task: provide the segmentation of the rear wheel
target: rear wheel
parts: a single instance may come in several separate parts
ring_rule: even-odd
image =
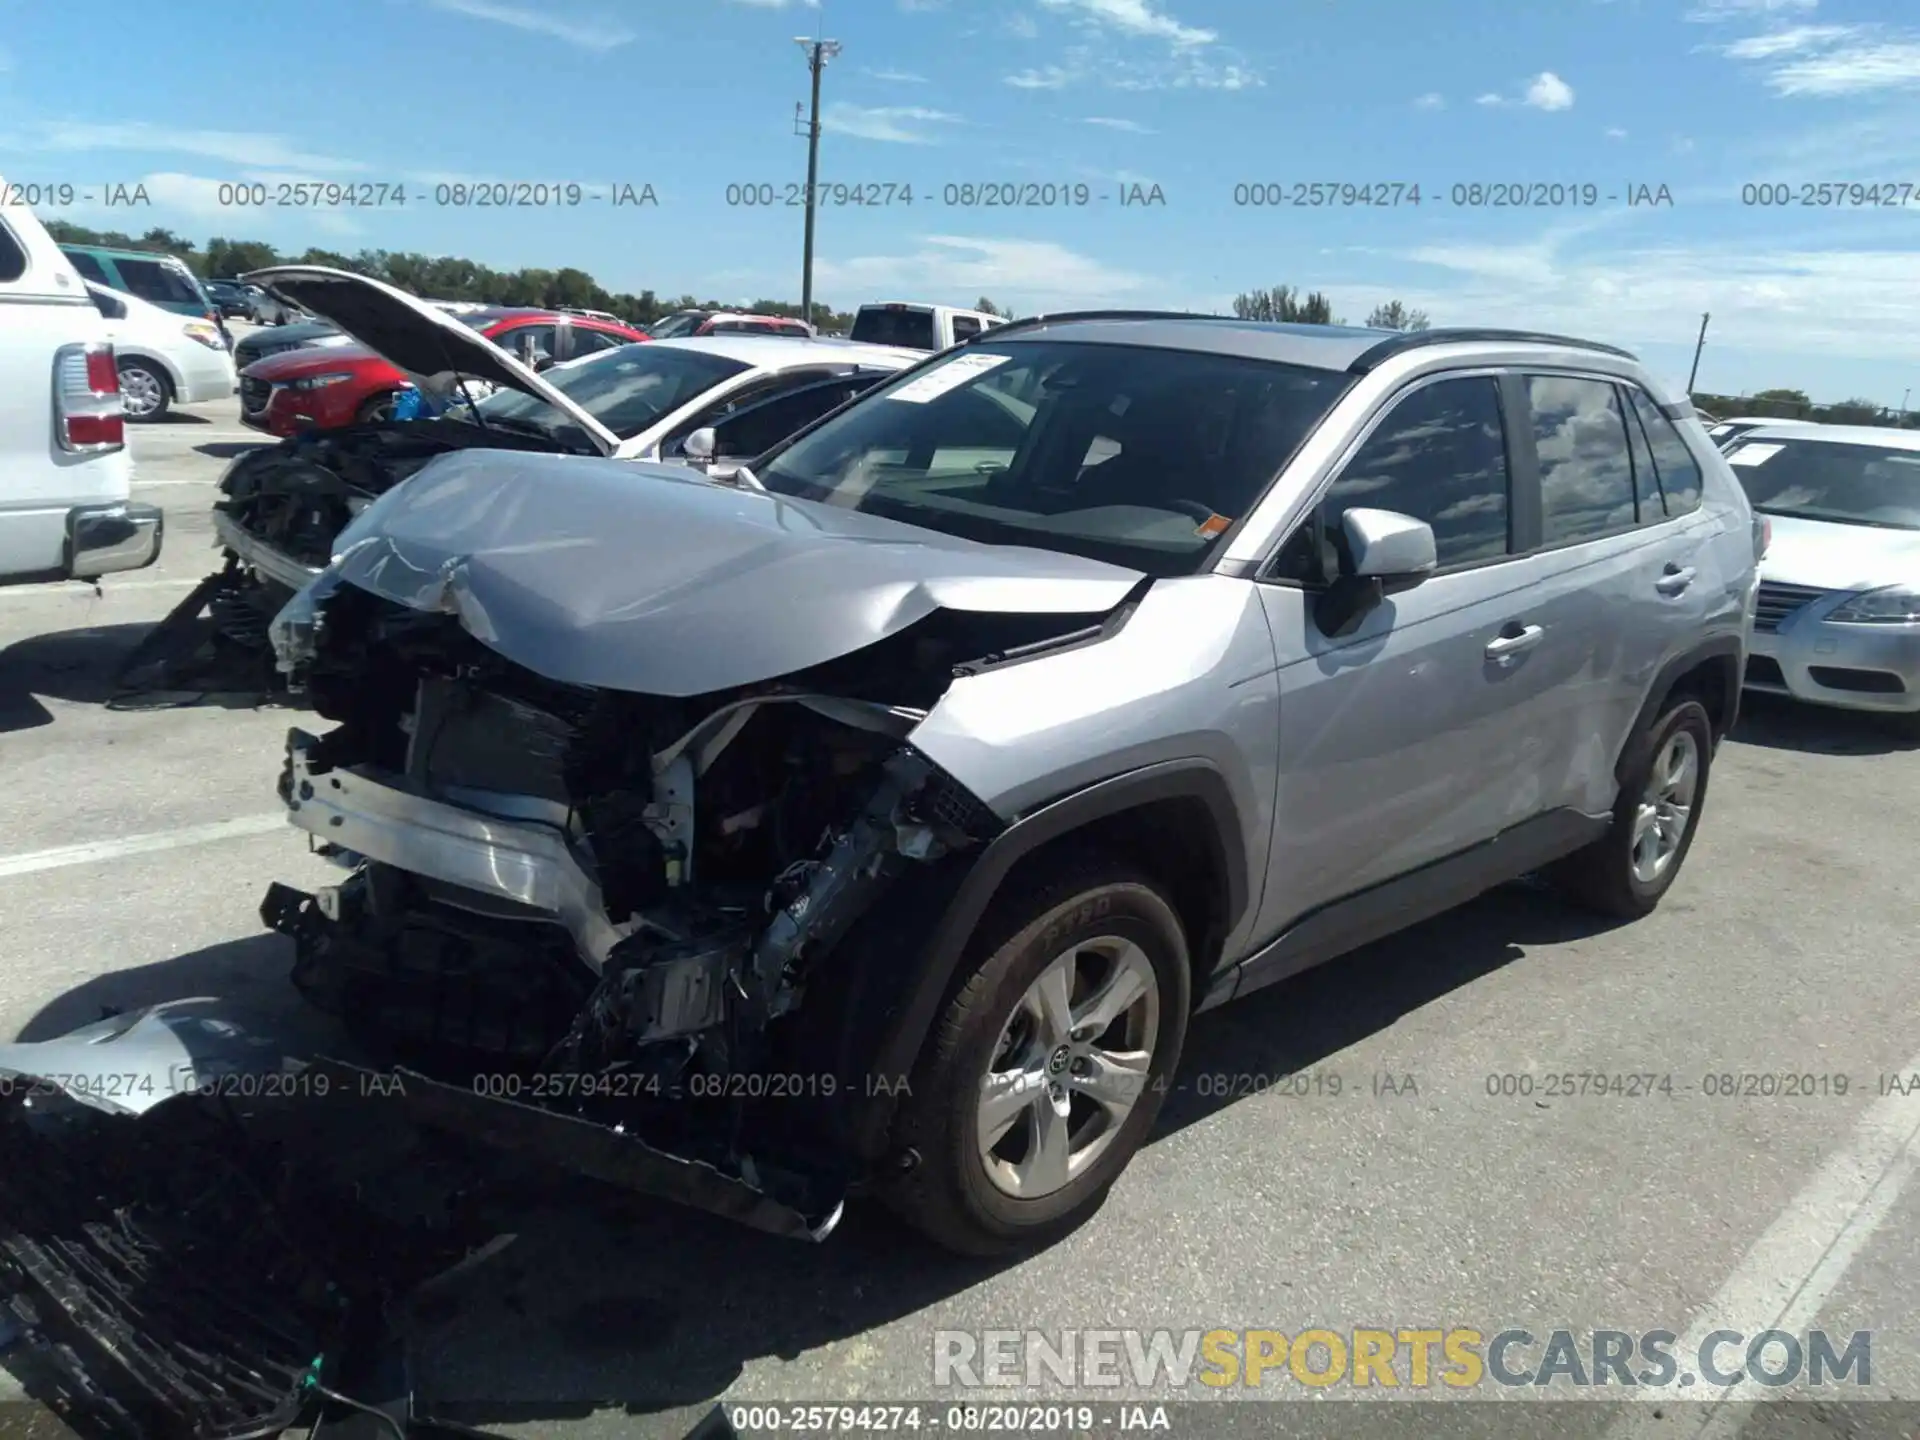
[[[1052,1241],[1095,1211],[1154,1123],[1181,1049],[1189,1008],[1189,961],[1183,930],[1169,902],[1150,882],[1118,866],[1085,862],[1064,869],[996,908],[964,981],[947,1006],[913,1075],[896,1136],[918,1161],[886,1194],[892,1207],[942,1246],[965,1254],[995,1254]]]
[[[1671,703],[1637,742],[1623,779],[1610,828],[1601,838],[1557,864],[1551,875],[1569,895],[1592,908],[1625,918],[1638,918],[1651,912],[1675,880],[1693,841],[1705,799],[1713,749],[1713,728],[1706,709],[1696,700],[1683,699]]]
[[[117,367],[125,417],[133,421],[154,421],[165,415],[171,402],[171,387],[165,375],[150,363],[142,360],[129,358],[120,360]]]

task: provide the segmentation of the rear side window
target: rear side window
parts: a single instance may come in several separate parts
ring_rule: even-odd
[[[0,222],[0,283],[16,281],[24,275],[26,267],[25,251],[4,222]]]
[[[579,356],[617,348],[629,342],[625,336],[575,325],[572,330],[574,355]]]
[[[202,301],[196,285],[185,271],[159,261],[121,258],[116,263],[127,291],[150,302],[164,304]]]
[[[1526,381],[1540,471],[1543,543],[1551,546],[1576,543],[1632,528],[1636,523],[1635,488],[1625,422],[1614,385],[1607,381],[1533,374]]]
[[[1427,522],[1434,529],[1437,563],[1441,568],[1485,561],[1506,555],[1509,547],[1509,476],[1497,385],[1491,377],[1472,377],[1437,382],[1419,388],[1396,404],[1361,447],[1329,490],[1319,512],[1327,537],[1339,545],[1342,517],[1349,508],[1373,508],[1399,512]]]
[[[978,335],[981,331],[981,323],[975,318],[968,316],[954,316],[953,323],[954,338],[956,342]]]
[[[1694,512],[1700,505],[1702,477],[1697,463],[1676,428],[1644,392],[1632,388],[1629,392],[1632,406],[1650,444],[1659,483],[1664,495],[1668,516],[1679,516]]]
[[[849,338],[855,341],[898,347],[930,350],[935,348],[934,316],[931,311],[880,307],[865,307],[856,316]]]

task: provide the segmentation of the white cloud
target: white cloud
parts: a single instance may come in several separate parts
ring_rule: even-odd
[[[1920,39],[1886,39],[1839,45],[1823,54],[1793,59],[1777,67],[1767,77],[1766,84],[1782,95],[1829,97],[1911,87],[1920,84]]]
[[[925,76],[912,72],[888,68],[864,69],[862,73],[880,81],[894,83],[924,84],[928,82]]]
[[[56,121],[42,124],[20,143],[29,149],[82,152],[120,150],[158,154],[175,153],[259,168],[327,171],[357,171],[369,168],[361,162],[302,151],[281,136],[265,132],[170,128],[143,121],[106,123]]]
[[[1802,25],[1750,36],[1725,46],[1721,52],[1732,58],[1747,60],[1771,59],[1826,45],[1857,32],[1860,27],[1837,25]]]
[[[1628,130],[1617,126],[1606,127],[1604,133],[1607,138],[1618,140],[1628,138]]]
[[[1050,64],[1039,68],[1032,68],[1004,76],[1005,84],[1024,89],[1062,89],[1075,82],[1076,75],[1058,64]]]
[[[1443,109],[1446,103],[1444,96],[1437,92],[1428,92],[1417,97],[1413,102],[1416,108],[1428,110],[1436,110]]]
[[[1543,71],[1528,84],[1523,103],[1534,108],[1549,111],[1557,111],[1571,108],[1574,102],[1574,92],[1571,86],[1551,71]]]
[[[604,22],[571,21],[536,9],[489,0],[427,0],[433,8],[503,25],[526,32],[546,35],[583,49],[606,51],[628,44],[637,37],[632,31]]]
[[[1156,133],[1149,127],[1131,119],[1097,116],[1084,117],[1082,123],[1129,133],[1145,135]]]
[[[1016,38],[1030,40],[1038,37],[1039,27],[1031,16],[1022,12],[1016,12],[1006,18],[1003,27],[1006,32]]]
[[[1163,291],[1165,282],[1140,273],[1116,268],[1051,241],[928,235],[912,253],[823,259],[815,266],[819,286],[849,293],[963,294],[970,297],[988,293],[1028,314],[1050,308],[1126,302],[1145,293]]]
[[[217,179],[176,172],[156,172],[143,176],[139,182],[154,206],[203,218],[228,215],[231,205],[221,203],[220,188],[225,183]]]
[[[1394,260],[1437,270],[1442,276],[1423,285],[1397,274],[1391,290],[1411,307],[1473,318],[1474,323],[1520,325],[1640,345],[1692,340],[1683,318],[1711,311],[1715,340],[1723,347],[1783,350],[1782,336],[1791,336],[1793,347],[1835,356],[1873,357],[1912,364],[1920,361],[1920,290],[1909,284],[1920,258],[1914,249],[1763,248],[1735,239],[1717,243],[1609,244],[1569,255],[1570,243],[1602,227],[1586,224],[1551,230],[1534,240],[1512,244],[1434,244],[1396,253]]]
[[[1820,0],[1700,0],[1686,16],[1689,21],[1708,23],[1781,14],[1809,12],[1817,8]]]
[[[821,116],[822,130],[847,136],[894,143],[927,144],[937,143],[937,138],[924,127],[931,125],[961,123],[962,116],[918,106],[882,107],[863,107],[839,102],[828,106]]]
[[[1488,107],[1516,105],[1548,111],[1557,111],[1572,108],[1575,96],[1572,87],[1554,72],[1544,70],[1528,81],[1525,89],[1518,99],[1511,99],[1496,92],[1487,92],[1476,97],[1475,104]]]
[[[1039,0],[1048,9],[1079,12],[1089,23],[1110,28],[1126,36],[1165,40],[1177,46],[1204,46],[1214,43],[1218,37],[1217,32],[1187,25],[1156,9],[1151,0]]]

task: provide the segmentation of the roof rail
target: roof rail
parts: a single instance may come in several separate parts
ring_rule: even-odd
[[[1348,372],[1357,375],[1366,374],[1390,358],[1410,350],[1437,344],[1483,342],[1509,342],[1554,345],[1601,352],[1636,361],[1640,358],[1625,349],[1602,343],[1549,333],[1489,328],[1447,328],[1402,333],[1383,340],[1362,353],[1348,367]]]
[[[1003,337],[1011,331],[1035,327],[1060,321],[1141,320],[1190,320],[1224,318],[1191,312],[1121,309],[1104,310],[1063,311],[1008,320],[1002,324],[987,328],[958,342],[962,346],[982,339]]]

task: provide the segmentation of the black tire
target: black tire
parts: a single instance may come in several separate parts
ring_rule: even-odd
[[[1047,1244],[1075,1228],[1101,1205],[1109,1188],[1151,1130],[1180,1057],[1190,1006],[1191,974],[1186,936],[1174,909],[1154,884],[1126,867],[1088,857],[1057,867],[994,904],[977,932],[953,992],[915,1067],[894,1133],[899,1146],[918,1160],[880,1193],[893,1210],[944,1248],[967,1255],[996,1255]],[[979,1151],[976,1127],[981,1087],[1014,1008],[1049,964],[1070,950],[1112,936],[1133,942],[1147,958],[1158,985],[1159,1017],[1150,1060],[1138,1097],[1102,1153],[1063,1187],[1038,1198],[1018,1198],[996,1186]]]
[[[135,358],[121,358],[117,367],[124,394],[130,379],[143,387],[151,387],[149,392],[154,396],[153,408],[141,414],[127,413],[125,419],[135,423],[150,423],[162,419],[168,412],[172,399],[172,387],[165,373],[147,361]]]
[[[1652,912],[1677,878],[1692,844],[1707,797],[1713,753],[1712,720],[1700,701],[1685,697],[1672,702],[1634,742],[1609,829],[1602,837],[1556,864],[1549,875],[1570,898],[1597,911],[1627,919],[1638,919]],[[1682,731],[1692,737],[1699,772],[1679,844],[1663,871],[1648,881],[1634,873],[1633,856],[1637,815],[1657,762]]]

